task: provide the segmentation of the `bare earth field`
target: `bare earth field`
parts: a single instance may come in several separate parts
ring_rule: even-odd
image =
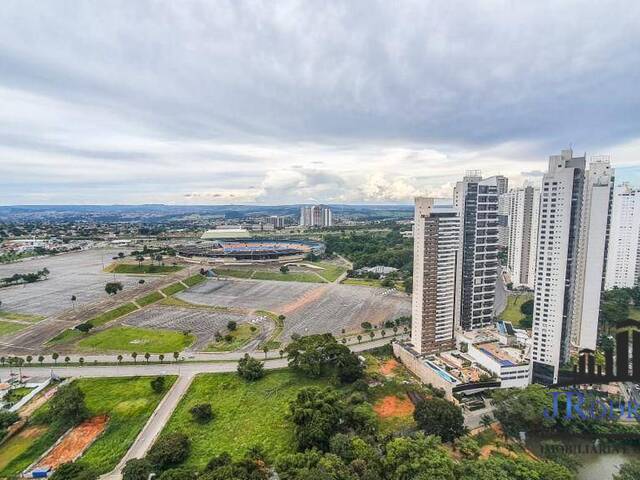
[[[26,261],[0,265],[0,277],[6,277],[18,273],[34,272],[45,267],[51,272],[47,280],[29,284],[0,289],[0,298],[2,302],[2,309],[6,311],[41,315],[46,317],[58,314],[72,307],[71,296],[75,295],[77,299],[76,307],[80,309],[84,305],[108,297],[104,290],[105,283],[113,280],[115,275],[103,272],[103,264],[108,265],[119,250],[90,250],[54,256],[33,258]],[[125,290],[137,287],[140,276],[117,275],[116,280],[122,282]],[[156,276],[145,277],[145,282],[152,283],[158,280]]]
[[[338,336],[344,328],[347,333],[360,330],[360,324],[365,321],[377,324],[406,315],[410,315],[411,305],[410,296],[393,290],[338,284],[312,284],[292,282],[241,280],[210,280],[178,295],[179,298],[189,302],[208,305],[252,309],[262,309],[285,315],[284,330],[281,338],[287,341],[294,332],[302,335],[309,334],[330,332]]]
[[[242,349],[245,350],[254,347],[274,329],[273,322],[261,317],[238,312],[218,312],[204,309],[186,308],[167,306],[152,306],[148,308],[132,313],[121,323],[125,325],[146,328],[175,330],[180,332],[189,331],[196,336],[196,341],[189,350],[204,351],[208,345],[214,341],[215,331],[225,332],[227,323],[231,320],[235,321],[239,324],[246,323],[254,324],[262,329],[259,336]]]

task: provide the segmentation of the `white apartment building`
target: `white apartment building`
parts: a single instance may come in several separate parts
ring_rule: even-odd
[[[547,384],[556,383],[560,366],[568,362],[572,338],[576,348],[593,348],[597,329],[597,317],[604,272],[604,260],[612,180],[612,172],[608,159],[598,158],[590,165],[590,172],[585,171],[586,157],[573,157],[572,150],[563,150],[560,155],[554,155],[549,158],[549,168],[543,179],[541,191],[533,318],[532,381]]]
[[[626,182],[615,187],[614,192],[609,245],[608,249],[607,266],[605,281],[605,289],[631,287],[638,284],[640,277],[640,190],[634,189]]]
[[[418,354],[431,354],[455,348],[454,333],[456,323],[456,310],[455,306],[457,257],[460,243],[460,218],[452,206],[436,205],[433,198],[419,197],[415,199],[413,291],[412,304],[412,331],[411,342]]]
[[[511,279],[514,287],[524,287],[534,289],[537,246],[537,242],[540,200],[540,189],[528,184],[521,188],[515,189],[502,196],[508,205],[509,217],[509,231],[507,248],[508,256],[507,265],[511,274]]]
[[[505,188],[507,184],[505,177],[496,176],[483,179],[478,171],[469,171],[461,182],[457,182],[454,192],[454,204],[461,218],[461,233],[462,239],[458,256],[459,293],[457,297],[458,308],[460,312],[460,327],[465,330],[480,328],[491,324],[493,320],[493,311],[498,268],[498,192]]]
[[[328,206],[322,205],[314,205],[310,206],[301,206],[300,226],[313,227],[329,227],[333,226],[332,210]]]
[[[574,301],[571,326],[571,340],[575,348],[595,350],[598,336],[598,324],[600,308],[600,299],[604,284],[607,250],[609,235],[614,177],[614,173],[608,156],[592,157],[585,179],[578,251]]]

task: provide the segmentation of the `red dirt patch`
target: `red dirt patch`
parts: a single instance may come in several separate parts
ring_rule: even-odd
[[[38,463],[34,468],[38,468],[49,467],[55,470],[59,465],[73,461],[80,456],[103,431],[106,427],[108,419],[106,415],[94,417],[84,422],[73,429],[42,459]]]
[[[412,415],[414,411],[414,405],[407,397],[399,398],[394,395],[390,395],[383,398],[376,403],[373,408],[377,415],[383,418],[407,416]]]
[[[322,286],[309,291],[308,291],[299,298],[285,305],[280,308],[280,312],[284,315],[289,315],[298,310],[320,299],[328,290],[328,286]]]
[[[394,359],[390,359],[383,363],[380,367],[378,372],[386,376],[393,376],[395,368],[398,366],[398,362]]]

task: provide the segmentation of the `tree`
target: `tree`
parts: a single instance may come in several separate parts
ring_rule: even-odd
[[[26,360],[28,364],[32,364],[31,363],[33,359],[34,358],[30,355],[27,355]]]
[[[613,476],[613,480],[636,480],[640,478],[640,460],[634,460],[623,464],[620,468],[619,472]]]
[[[71,358],[68,356],[67,356],[64,358],[64,362],[68,364],[69,362],[70,364]]]
[[[149,476],[153,472],[153,467],[150,462],[146,459],[130,459],[125,465],[122,472],[123,476],[123,480],[148,480]]]
[[[123,257],[124,259],[125,255],[123,252],[119,252],[118,254],[118,258],[122,259]]]
[[[195,421],[202,424],[210,422],[213,418],[213,414],[211,404],[207,403],[202,403],[194,406],[189,410],[192,416]]]
[[[76,384],[73,383],[60,387],[55,395],[49,401],[50,406],[49,411],[49,417],[53,423],[67,427],[74,426],[85,420],[89,416],[89,412],[85,404],[85,398],[84,394]]]
[[[480,448],[479,443],[472,437],[468,436],[464,436],[456,439],[454,442],[455,447],[460,453],[464,458],[473,459],[477,458],[479,456]]]
[[[148,352],[147,351],[144,355],[146,362],[148,363],[151,356],[152,355]]]
[[[105,286],[105,292],[110,295],[114,295],[118,293],[119,291],[123,290],[123,286],[121,282],[108,282]]]
[[[79,331],[84,333],[88,333],[93,327],[93,326],[94,325],[89,322],[85,322],[76,326],[75,329]]]
[[[165,355],[164,354],[160,354],[158,357],[161,364],[162,364],[165,358]]]
[[[250,381],[256,381],[264,376],[264,368],[263,363],[255,359],[247,354],[244,355],[244,356],[238,363],[237,371],[239,376],[244,379]]]
[[[265,357],[265,361],[267,359],[267,355],[269,351],[269,348],[267,344],[265,344],[262,348]]]
[[[144,260],[144,256],[140,255],[138,255],[137,254],[136,259],[138,262],[139,268],[141,268],[142,263]]]
[[[19,415],[17,413],[9,411],[10,410],[0,409],[0,432],[12,425],[20,419]]]
[[[289,416],[294,425],[294,434],[296,438],[299,451],[314,448],[324,451],[328,450],[330,437],[340,431],[345,408],[340,399],[340,395],[334,390],[329,388],[322,390],[317,387],[308,387],[300,390],[294,400],[289,405]]]
[[[83,357],[79,357],[79,359],[78,360],[81,366],[84,364],[85,359]]]
[[[188,437],[184,433],[175,432],[160,436],[148,453],[146,459],[155,467],[161,470],[176,466],[185,461],[189,454],[191,445]]]
[[[348,350],[342,353],[336,360],[336,370],[338,378],[343,384],[352,383],[364,376],[364,368],[357,356]]]
[[[522,389],[506,389],[493,391],[494,417],[500,422],[505,433],[512,436],[517,436],[521,430],[532,433],[541,433],[554,428],[557,422],[553,419],[547,419],[542,415],[545,410],[552,411],[553,401],[546,387],[534,384]]]
[[[453,461],[447,452],[441,445],[440,438],[419,434],[414,438],[400,437],[390,441],[385,448],[385,454],[382,460],[384,469],[387,473],[387,480],[400,480],[411,479],[428,480],[432,479],[445,480],[454,480],[454,465]]]
[[[55,364],[57,364],[57,361],[59,357],[59,354],[54,352],[52,355],[52,359],[53,359]]]
[[[120,365],[123,360],[123,357],[120,353],[117,357],[117,360]]]
[[[483,427],[488,428],[493,424],[493,418],[488,414],[484,414],[483,416],[482,414],[481,420],[480,422]]]
[[[176,362],[178,361],[179,357],[179,352],[173,352],[173,357]]]
[[[412,294],[413,285],[413,281],[412,277],[408,277],[403,280],[403,287],[405,291],[405,293],[410,294]]]
[[[138,357],[137,351],[136,353],[135,351],[131,353],[131,357],[133,358],[135,364],[136,362],[137,364],[137,355]]]
[[[229,320],[227,324],[227,329],[231,331],[235,331],[237,328],[237,322],[232,320]]]
[[[64,463],[58,467],[50,477],[51,480],[96,480],[98,476],[96,472],[88,465],[81,463]]]
[[[286,274],[289,273],[289,267],[285,265],[284,265],[280,267],[280,271],[282,274]]]
[[[362,337],[362,335],[358,335],[357,337],[358,343],[361,343]]]
[[[464,434],[466,430],[464,426],[464,418],[461,409],[452,403],[444,399],[435,397],[423,401],[417,404],[414,413],[414,418],[418,426],[428,435],[437,435],[445,442],[449,442]]]
[[[155,378],[150,382],[150,383],[152,390],[156,393],[161,393],[164,391],[165,387],[165,379],[163,376],[159,376]]]
[[[198,474],[194,467],[181,467],[179,468],[175,468],[164,471],[158,478],[158,480],[190,480],[203,479]]]
[[[39,355],[37,361],[38,359],[38,362],[42,365],[45,359],[46,358],[42,355]]]

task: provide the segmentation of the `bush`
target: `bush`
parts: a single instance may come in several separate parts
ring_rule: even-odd
[[[148,480],[149,475],[153,472],[153,468],[150,462],[146,459],[130,459],[126,464],[122,472],[123,474],[123,480]]]
[[[97,473],[87,465],[79,463],[64,463],[58,467],[50,478],[53,480],[96,480],[98,477]]]
[[[161,393],[164,391],[165,387],[165,378],[161,376],[157,376],[159,377],[154,378],[150,383],[152,390],[156,393]]]
[[[237,322],[232,320],[229,320],[227,324],[227,329],[230,331],[235,331],[237,328]]]
[[[84,400],[84,394],[77,385],[72,383],[59,388],[57,393],[49,402],[50,406],[49,413],[49,422],[68,427],[74,426],[85,420],[90,415]]]
[[[77,330],[84,333],[88,333],[93,327],[92,323],[86,322],[78,325],[74,328]]]
[[[183,467],[181,468],[171,469],[164,472],[158,477],[158,480],[196,480],[198,477],[197,471],[190,467]]]
[[[196,405],[189,410],[194,420],[199,423],[207,423],[211,421],[214,416],[212,411],[211,404],[206,403],[204,404],[200,404]]]
[[[17,413],[6,410],[0,410],[0,430],[7,428],[19,420],[19,417]]]
[[[245,354],[243,358],[239,361],[237,369],[238,375],[246,380],[251,381],[256,381],[264,376],[264,368],[263,363],[255,359],[247,354]]]
[[[177,466],[186,460],[190,452],[190,439],[183,433],[176,432],[161,436],[150,449],[146,457],[153,466],[161,470],[165,470],[171,467]]]
[[[522,314],[527,315],[532,315],[533,313],[534,303],[533,299],[531,299],[524,302],[520,305],[520,310]]]

